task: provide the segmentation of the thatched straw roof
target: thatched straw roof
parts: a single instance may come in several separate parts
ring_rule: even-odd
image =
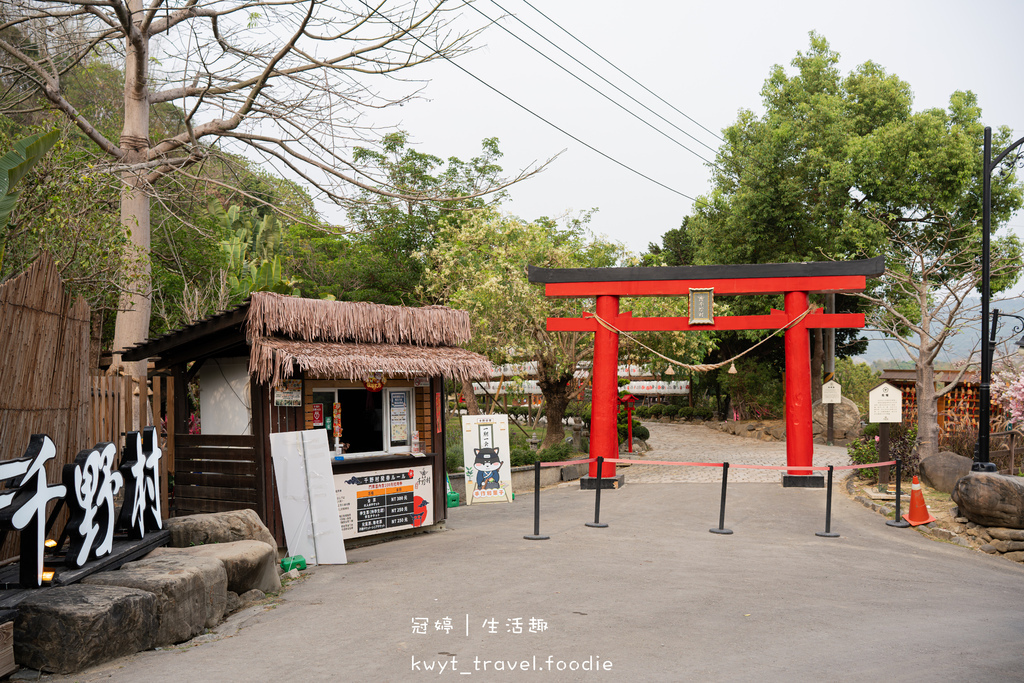
[[[458,380],[488,378],[491,371],[491,363],[483,356],[460,348],[447,346],[427,347],[405,344],[376,344],[296,341],[277,338],[256,338],[252,343],[250,358],[250,373],[258,382],[275,384],[280,380],[292,376],[295,367],[300,367],[307,378],[346,378],[356,381],[364,381],[372,377],[374,372],[381,371],[387,376],[446,376]]]
[[[468,342],[471,334],[468,312],[440,306],[431,306],[416,308],[383,305],[364,302],[345,302],[291,297],[269,292],[254,292],[251,299],[246,328],[249,341],[264,337],[283,337],[308,341],[380,343],[389,344],[412,344],[424,346],[454,346]]]

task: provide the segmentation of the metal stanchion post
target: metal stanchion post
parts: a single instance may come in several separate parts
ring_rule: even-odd
[[[585,526],[597,528],[606,528],[608,524],[599,522],[600,506],[602,483],[602,471],[604,458],[600,455],[597,459],[597,474],[595,500],[595,518],[593,523],[589,522],[585,523]]]
[[[548,540],[549,536],[540,535],[540,475],[541,465],[540,461],[535,461],[535,498],[534,513],[535,517],[534,522],[534,533],[531,535],[525,535],[523,539],[532,540]]]
[[[896,487],[896,492],[895,515],[893,520],[887,520],[886,525],[899,528],[906,528],[911,526],[909,522],[902,518],[901,513],[901,459],[897,458],[895,467]]]
[[[722,484],[720,508],[720,516],[719,527],[708,529],[712,533],[726,535],[734,533],[732,530],[724,528],[724,523],[726,500],[728,474],[729,466],[729,462],[724,462],[722,470]]]
[[[816,532],[816,536],[825,537],[838,537],[839,533],[834,533],[830,531],[831,521],[831,507],[832,493],[833,471],[833,466],[829,464],[828,468],[826,510],[825,532]]]

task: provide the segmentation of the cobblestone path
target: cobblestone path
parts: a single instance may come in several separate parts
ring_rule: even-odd
[[[763,442],[755,439],[728,434],[702,425],[644,422],[650,431],[648,443],[652,450],[642,454],[623,455],[619,457],[646,460],[688,462],[729,462],[731,466],[739,464],[764,465],[786,465],[786,442]],[[721,467],[693,467],[662,465],[632,465],[621,469],[628,483],[713,482],[721,482]],[[845,446],[827,446],[815,444],[813,465],[844,465],[850,463]],[[737,469],[730,467],[729,482],[780,482],[782,471]],[[849,470],[834,473],[837,480],[845,476]]]

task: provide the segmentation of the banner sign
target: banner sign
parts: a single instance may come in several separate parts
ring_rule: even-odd
[[[416,528],[433,522],[433,485],[430,466],[413,467],[334,475],[338,511],[344,538],[352,538],[408,528]]]
[[[302,380],[290,380],[283,380],[274,388],[274,405],[278,407],[301,407],[302,403]]]

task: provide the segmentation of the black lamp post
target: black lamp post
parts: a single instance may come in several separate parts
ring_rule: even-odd
[[[996,325],[997,320],[993,321],[991,337],[989,333],[990,263],[991,174],[1013,150],[1024,144],[1024,137],[1017,140],[1000,153],[996,159],[992,160],[992,132],[990,127],[986,127],[984,131],[983,205],[982,266],[982,282],[981,311],[982,323],[981,336],[982,344],[981,381],[979,389],[979,434],[972,471],[981,472],[994,472],[998,470],[989,459],[991,369]]]

